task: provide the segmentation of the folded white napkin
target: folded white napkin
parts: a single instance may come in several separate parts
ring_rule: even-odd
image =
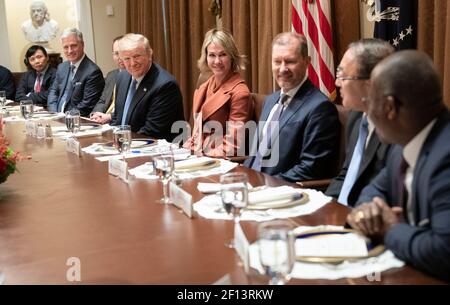
[[[190,158],[186,160],[176,162],[175,165],[175,170],[186,170],[192,168],[197,168],[202,166],[206,166],[215,163],[217,159],[214,159],[206,157],[199,157],[197,158]]]
[[[221,184],[219,183],[204,183],[200,182],[197,184],[197,188],[200,192],[205,193],[216,193],[220,191],[221,191]],[[247,183],[247,187],[250,191],[252,189],[252,185],[249,183]]]
[[[279,187],[269,188],[249,193],[248,197],[250,205],[255,205],[262,204],[270,202],[279,201],[291,201],[300,199],[300,194],[301,190],[293,188],[289,186],[281,186]]]

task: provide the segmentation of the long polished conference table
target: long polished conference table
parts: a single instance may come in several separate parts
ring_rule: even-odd
[[[67,152],[63,141],[56,138],[49,140],[33,138],[25,135],[24,124],[20,122],[5,123],[4,132],[14,150],[31,157],[18,163],[19,172],[10,176],[5,184],[0,184],[0,269],[5,277],[5,284],[162,284],[211,284],[225,278],[232,284],[260,284],[266,282],[254,272],[244,273],[241,261],[235,251],[225,247],[224,243],[232,237],[233,223],[229,221],[203,219],[198,215],[190,219],[173,206],[159,204],[154,201],[162,196],[161,182],[130,179],[128,184],[108,174],[108,162],[99,162],[92,156],[83,153],[81,157]],[[370,281],[366,278],[335,280],[291,280],[289,284],[437,284],[441,282],[409,266],[381,273],[380,281]],[[288,220],[295,226],[306,225],[343,225],[349,209],[333,201],[314,213]],[[265,185],[276,186],[289,183],[239,166],[233,171],[244,171],[248,173],[250,182],[253,186]],[[197,189],[197,182],[219,182],[218,175],[182,181],[182,188],[192,194],[194,203],[204,196]],[[249,240],[254,242],[258,224],[254,222],[243,222],[242,226]],[[74,267],[72,258],[76,258],[80,264],[80,282],[69,281],[67,275]],[[81,138],[80,142],[83,147],[95,142],[105,142],[108,134],[103,137]],[[129,159],[130,166],[135,166],[150,159],[146,158]]]

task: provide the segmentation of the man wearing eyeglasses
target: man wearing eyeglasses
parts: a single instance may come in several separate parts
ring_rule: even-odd
[[[371,83],[367,100],[367,112],[370,119],[374,122],[378,136],[384,142],[394,144],[388,157],[385,167],[362,192],[357,202],[357,207],[347,216],[347,223],[352,227],[375,242],[382,242],[395,256],[413,266],[445,281],[450,281],[450,147],[450,114],[444,103],[442,86],[439,74],[431,58],[425,53],[415,50],[405,50],[396,52],[379,63],[371,73]]]
[[[340,93],[344,107],[351,110],[348,118],[346,130],[346,157],[342,168],[339,174],[332,182],[326,191],[327,195],[337,198],[338,202],[345,205],[354,206],[362,190],[385,165],[386,157],[390,148],[388,144],[381,143],[375,132],[373,123],[367,119],[367,106],[365,102],[368,93],[370,73],[376,64],[394,51],[393,47],[387,42],[377,39],[363,39],[349,45],[337,69],[336,76],[336,86],[340,88]]]
[[[179,87],[174,77],[153,61],[153,51],[150,46],[148,39],[142,35],[138,34],[126,34],[119,42],[119,55],[125,66],[126,71],[119,73],[117,80],[117,93],[115,110],[112,115],[111,125],[130,125],[132,132],[155,138],[171,141],[177,134],[171,133],[171,127],[174,122],[184,120],[182,97]]]

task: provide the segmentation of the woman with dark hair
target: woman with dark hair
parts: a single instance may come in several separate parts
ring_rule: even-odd
[[[18,101],[29,99],[33,100],[33,103],[39,105],[46,107],[49,91],[57,70],[49,65],[49,59],[45,48],[39,45],[33,45],[27,50],[24,61],[28,69],[28,72],[24,73],[17,88],[15,100]]]

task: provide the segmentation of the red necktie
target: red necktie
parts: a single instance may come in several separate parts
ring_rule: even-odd
[[[41,89],[41,83],[40,85],[41,79],[41,73],[38,72],[37,75],[35,87],[35,91],[36,93],[40,93]]]

